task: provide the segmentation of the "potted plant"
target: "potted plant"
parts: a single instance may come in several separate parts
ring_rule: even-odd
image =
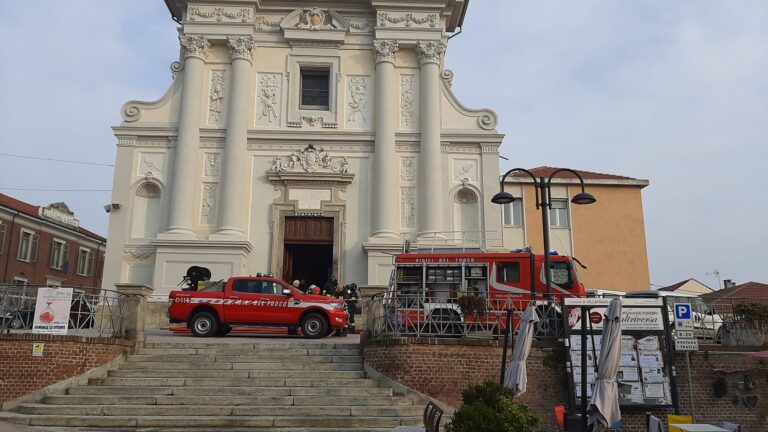
[[[514,394],[512,390],[494,382],[489,381],[482,384],[470,386],[462,392],[462,406],[455,412],[445,430],[449,432],[533,432],[539,430],[541,419],[530,411],[527,406],[513,402],[512,398]]]
[[[474,295],[467,294],[459,297],[458,300],[458,304],[465,317],[472,317],[481,318],[485,316],[487,309],[486,301],[485,298]]]

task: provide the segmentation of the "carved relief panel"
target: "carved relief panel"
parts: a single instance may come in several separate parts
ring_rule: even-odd
[[[205,153],[203,172],[203,176],[209,178],[215,178],[219,177],[221,155],[218,153]]]
[[[137,174],[140,177],[157,177],[161,178],[164,176],[165,168],[165,153],[157,153],[139,152],[139,160]]]
[[[224,115],[225,76],[225,71],[221,70],[211,71],[208,101],[208,124],[214,126],[224,126],[225,122]]]
[[[358,129],[365,129],[370,128],[371,122],[371,105],[370,101],[371,87],[371,81],[369,76],[357,76],[351,75],[346,77],[346,91],[345,122],[347,128]]]
[[[282,79],[283,75],[278,73],[260,73],[258,79],[256,100],[255,121],[255,126],[272,127],[280,127],[280,123],[282,107]]]
[[[203,225],[216,225],[217,202],[218,188],[218,183],[203,183],[200,218],[200,223]]]
[[[453,159],[453,181],[467,183],[478,183],[478,162],[474,159]]]
[[[416,158],[412,156],[402,156],[400,159],[400,181],[416,181]]]
[[[400,75],[400,130],[418,130],[418,115],[416,79],[415,75]]]
[[[401,187],[401,227],[410,229],[415,228],[416,222],[416,212],[415,195],[416,191],[415,187],[406,186],[408,187]]]

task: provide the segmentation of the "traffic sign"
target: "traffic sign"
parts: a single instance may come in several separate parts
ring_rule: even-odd
[[[675,317],[676,320],[688,320],[692,319],[691,309],[691,305],[687,303],[674,303]]]
[[[689,331],[677,330],[676,333],[676,337],[682,339],[694,339],[694,333],[693,331]]]
[[[676,338],[675,341],[675,351],[698,351],[698,339],[684,339]]]
[[[674,303],[675,325],[675,329],[678,330],[689,330],[689,331],[694,329],[693,321],[692,320],[691,305],[687,303]]]

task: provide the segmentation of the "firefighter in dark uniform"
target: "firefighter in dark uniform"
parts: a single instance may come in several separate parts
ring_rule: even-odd
[[[361,295],[358,286],[354,283],[345,286],[344,290],[346,293],[346,299],[349,313],[348,326],[348,332],[352,334],[356,334],[355,319],[355,315],[358,303],[361,298]]]
[[[338,285],[338,280],[334,278],[331,278],[326,282],[322,288],[321,293],[321,295],[332,297],[335,295],[336,286]]]
[[[327,296],[341,300],[346,306],[346,299],[347,301],[346,291],[341,283],[337,283],[334,290],[330,294],[326,294]],[[338,328],[333,335],[339,337],[347,335],[347,328]]]

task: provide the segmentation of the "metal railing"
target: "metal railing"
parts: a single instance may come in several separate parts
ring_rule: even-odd
[[[489,241],[502,245],[502,238],[497,230],[468,230],[464,231],[444,231],[429,233],[423,238],[416,242],[410,243],[410,253],[433,253],[437,250],[448,248],[455,250],[459,249],[463,252],[472,251],[482,251],[487,250]],[[409,233],[401,232],[400,234],[403,239],[404,244]]]
[[[461,337],[487,339],[494,339],[504,335],[509,315],[511,332],[517,332],[521,315],[531,302],[535,303],[539,316],[539,321],[534,328],[534,336],[539,339],[555,339],[563,337],[567,323],[563,318],[561,304],[562,296],[554,296],[551,302],[542,299],[532,300],[528,297],[511,296],[504,298],[481,298],[480,312],[463,313],[459,299],[447,298],[431,298],[416,294],[388,293],[375,294],[365,306],[365,328],[369,330],[372,338],[377,339],[396,337]]]
[[[115,291],[94,288],[73,287],[73,292],[68,322],[67,334],[102,337],[125,337],[126,306],[125,295]],[[46,286],[26,285],[0,284],[0,333],[27,333],[32,331],[35,315],[38,289]]]

